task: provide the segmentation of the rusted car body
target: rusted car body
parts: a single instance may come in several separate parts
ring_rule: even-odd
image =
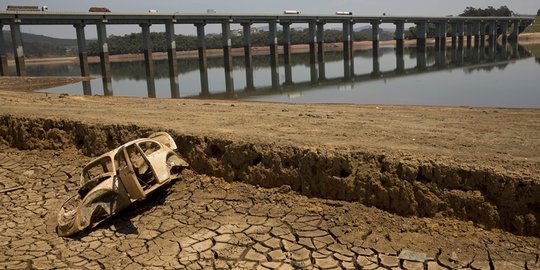
[[[95,226],[102,221],[118,212],[136,201],[145,199],[148,195],[171,180],[178,178],[182,169],[188,167],[188,163],[179,157],[174,151],[177,147],[171,136],[164,132],[158,132],[148,137],[131,141],[93,160],[83,168],[80,178],[80,187],[77,194],[65,201],[58,214],[58,220],[57,233],[61,236],[70,236],[86,228]]]

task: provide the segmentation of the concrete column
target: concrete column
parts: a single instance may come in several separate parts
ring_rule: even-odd
[[[277,21],[273,21],[269,23],[269,41],[268,39],[270,49],[271,67],[271,75],[272,87],[275,88],[279,88],[280,84],[279,85],[278,56],[278,52],[277,47],[278,43],[277,36]]]
[[[458,48],[463,48],[464,42],[464,32],[465,24],[463,21],[461,21],[456,24],[457,29],[457,36]]]
[[[199,23],[195,25],[197,29],[197,40],[198,46],[199,64],[200,76],[201,92],[201,96],[205,96],[210,94],[209,90],[208,75],[208,64],[206,50],[206,43],[205,34],[204,23]]]
[[[308,43],[309,47],[310,63],[310,73],[311,83],[315,84],[318,83],[317,65],[316,40],[316,34],[315,36],[316,28],[316,24],[314,21],[310,22],[309,21],[308,32]]]
[[[378,55],[379,41],[379,30],[380,22],[378,21],[374,22],[371,22],[372,30],[372,44],[373,52],[377,52],[377,56]]]
[[[245,62],[246,82],[246,90],[252,90],[256,87],[254,87],[253,70],[252,53],[251,48],[251,27],[252,23],[242,23],[243,31],[243,35],[244,57]]]
[[[435,36],[435,38],[434,36],[435,42],[435,48],[438,50],[440,47],[440,42],[441,44],[440,37],[440,23],[438,22],[433,24],[435,25]]]
[[[522,21],[517,20],[512,22],[513,30],[509,37],[509,40],[512,41],[518,41],[519,34],[519,30],[521,22]]]
[[[102,77],[104,96],[112,96],[113,94],[111,74],[111,66],[109,58],[109,51],[107,42],[106,25],[103,23],[97,23],[97,28],[98,44],[100,52],[100,62]]]
[[[319,80],[324,80],[325,78],[325,69],[324,48],[324,28],[325,22],[317,22],[316,26],[317,26],[316,32],[317,46],[317,54],[319,73]]]
[[[476,47],[476,48],[480,46],[480,30],[481,26],[480,21],[473,21],[472,28],[472,33],[474,36],[474,47]]]
[[[343,51],[344,73],[344,79],[348,81],[349,80],[351,80],[352,76],[350,67],[351,65],[350,61],[351,57],[350,52],[350,22],[346,21],[348,22],[343,22],[343,26],[342,30],[343,34]]]
[[[480,22],[480,46],[483,47],[485,46],[485,42],[486,28],[486,23],[482,22],[481,24]]]
[[[292,85],[292,73],[291,56],[291,52],[290,48],[291,44],[290,37],[290,23],[282,23],[283,31],[283,46],[284,54],[285,76],[285,85]]]
[[[423,52],[425,53],[426,48],[427,28],[427,23],[423,21],[421,22],[416,22],[417,34],[416,32],[417,47],[417,51],[419,52]]]
[[[454,50],[457,46],[457,36],[458,28],[457,30],[458,24],[457,22],[452,22],[451,25],[451,41],[452,47]]]
[[[446,30],[447,26],[446,22],[439,22],[437,25],[438,30],[437,33],[439,49],[444,50],[446,49]],[[436,47],[437,45],[437,39],[436,41]]]
[[[81,76],[89,78],[90,75],[89,70],[88,57],[86,45],[85,33],[84,29],[85,25],[81,24],[74,25],[76,32],[78,49],[79,63],[81,72]],[[84,80],[86,81],[82,81],[83,91],[83,95],[91,95],[92,93],[91,88],[91,84],[89,80]]]
[[[234,92],[234,85],[232,71],[233,73],[233,67],[232,48],[230,28],[230,23],[227,21],[222,22],[222,42],[224,59],[225,79],[226,88],[226,92],[230,94]]]
[[[7,76],[8,74],[8,66],[7,59],[6,46],[3,33],[3,24],[0,24],[0,71],[0,76]]]
[[[503,21],[499,22],[501,23],[501,33],[502,41],[505,42],[507,40],[508,36],[508,21]]]
[[[144,24],[140,24],[142,31],[143,47],[143,51],[145,62],[145,67],[147,86],[148,97],[152,98],[156,98],[155,80],[154,75],[154,66],[152,52],[152,45],[150,35],[150,24],[146,23]]]
[[[15,61],[16,67],[16,72],[17,76],[26,76],[26,69],[24,57],[24,53],[22,39],[21,35],[20,26],[18,23],[12,23],[10,26],[11,30],[11,34],[14,54]]]
[[[404,22],[402,21],[397,21],[399,22],[394,22],[394,23],[396,26],[395,36],[394,37],[396,41],[396,53],[399,55],[403,55],[404,51]]]
[[[176,50],[175,35],[174,22],[169,22],[165,24],[166,35],[167,49],[168,58],[169,74],[171,98],[180,98],[179,81],[178,77],[179,73],[177,63]]]
[[[473,23],[469,22],[467,24],[467,48],[471,48],[472,46],[472,41],[473,27]]]
[[[489,21],[489,31],[488,33],[490,42],[495,42],[497,38],[497,25],[496,21]]]
[[[349,47],[350,51],[350,65],[351,75],[353,79],[355,74],[354,69],[354,28],[354,22],[351,21],[349,24],[350,31],[350,43]]]

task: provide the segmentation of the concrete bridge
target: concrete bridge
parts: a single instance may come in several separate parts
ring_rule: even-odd
[[[178,24],[191,24],[197,28],[201,93],[209,93],[205,33],[205,24],[221,24],[226,91],[232,93],[234,89],[231,44],[231,24],[240,24],[243,28],[243,39],[247,89],[254,89],[250,28],[253,23],[269,25],[268,45],[270,49],[272,87],[279,87],[278,60],[278,46],[283,45],[286,82],[292,82],[291,71],[290,28],[292,24],[307,24],[309,29],[308,41],[311,67],[311,79],[316,82],[319,74],[324,74],[324,24],[329,23],[342,23],[343,40],[344,80],[351,80],[354,76],[353,63],[353,24],[370,24],[372,29],[373,59],[378,58],[379,38],[380,25],[384,23],[394,24],[397,55],[403,54],[405,23],[412,23],[416,25],[417,50],[421,53],[425,53],[428,28],[430,24],[436,27],[435,46],[443,51],[446,47],[446,37],[451,36],[453,47],[463,47],[466,39],[467,46],[483,47],[487,35],[489,43],[494,43],[500,35],[503,41],[516,40],[520,32],[534,21],[534,17],[430,17],[327,15],[269,14],[218,14],[154,13],[102,13],[98,12],[72,13],[44,12],[26,11],[22,12],[4,11],[0,13],[0,29],[9,24],[11,31],[17,76],[26,76],[23,45],[20,28],[21,25],[73,25],[77,36],[81,75],[85,77],[89,76],[86,42],[84,28],[89,25],[95,25],[97,30],[104,95],[113,95],[110,64],[106,30],[106,25],[140,25],[143,36],[143,46],[146,70],[148,97],[155,97],[154,69],[150,33],[150,25],[155,24],[165,25],[168,48],[169,73],[171,97],[176,98],[180,97],[174,26]],[[3,35],[0,35],[0,75],[5,76],[7,72],[7,59]],[[278,44],[277,31],[277,24],[282,25],[283,39]],[[83,94],[91,94],[90,82],[83,82]],[[447,27],[451,28],[450,34]]]

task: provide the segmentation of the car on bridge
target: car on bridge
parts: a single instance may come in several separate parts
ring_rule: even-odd
[[[190,165],[173,151],[178,148],[169,133],[159,132],[151,135],[147,138],[133,140],[93,160],[84,167],[80,176],[80,186],[76,194],[64,202],[57,216],[57,233],[61,236],[70,236],[87,228],[95,226],[136,201],[143,200],[151,193],[173,180],[180,178],[181,171]]]

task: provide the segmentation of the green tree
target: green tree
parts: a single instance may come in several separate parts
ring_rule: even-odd
[[[502,6],[497,9],[496,9],[492,6],[488,6],[486,9],[470,7],[466,7],[466,8],[463,13],[458,16],[471,17],[489,17],[493,16],[500,17],[507,17],[512,16],[513,12],[506,6]]]

